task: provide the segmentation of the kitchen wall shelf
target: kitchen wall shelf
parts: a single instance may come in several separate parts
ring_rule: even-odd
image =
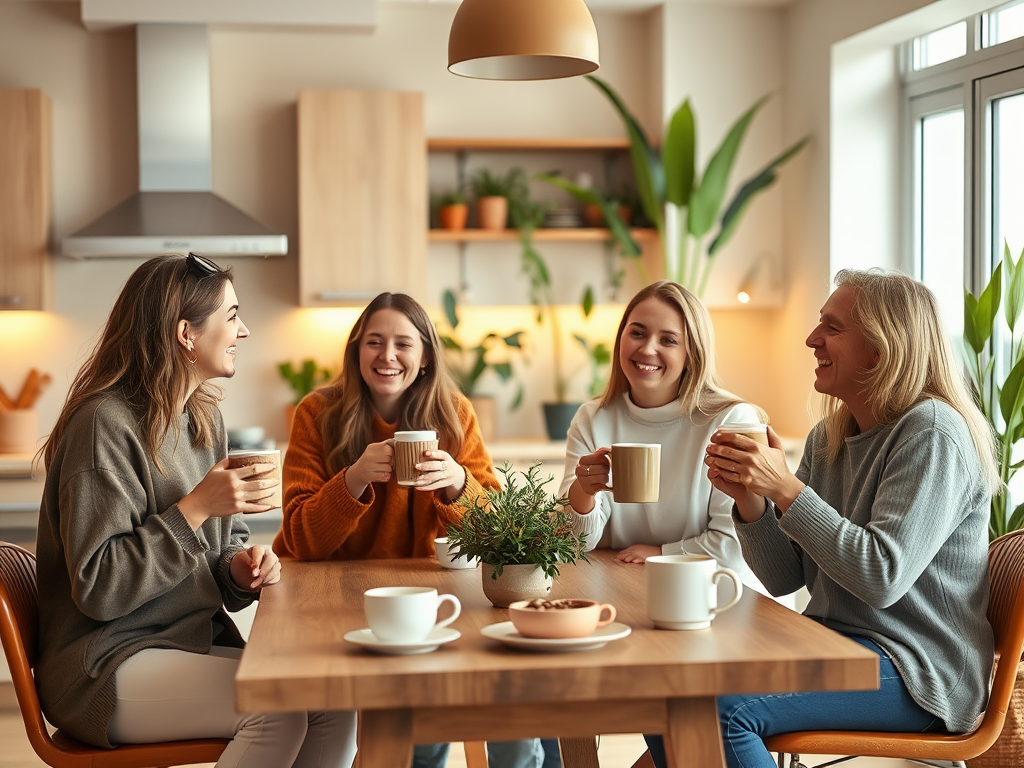
[[[518,241],[519,233],[516,229],[496,230],[469,229],[459,230],[429,229],[427,239],[431,242],[445,243],[510,242]],[[600,228],[541,228],[534,230],[533,239],[537,242],[607,242],[612,239],[608,229]],[[634,238],[639,242],[649,242],[657,239],[656,229],[642,228],[635,228],[630,230]]]
[[[628,139],[608,138],[557,138],[551,139],[529,138],[432,138],[427,140],[428,151],[461,151],[466,150],[489,151],[565,151],[569,150],[596,151],[605,151],[628,150],[630,146]]]

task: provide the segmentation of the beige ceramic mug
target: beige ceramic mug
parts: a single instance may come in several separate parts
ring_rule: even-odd
[[[650,557],[645,562],[647,616],[658,629],[690,630],[707,628],[717,615],[736,605],[742,595],[743,587],[739,576],[731,569],[719,567],[714,559],[705,555],[682,554]],[[735,593],[731,600],[721,607],[717,606],[717,582],[722,578],[731,578],[735,587]]]
[[[229,452],[229,468],[235,468],[257,464],[275,464],[274,469],[245,478],[246,480],[273,479],[278,480],[278,484],[269,498],[259,500],[253,503],[266,504],[271,504],[273,508],[280,508],[283,504],[283,492],[281,482],[281,450],[237,450]]]
[[[394,464],[397,484],[401,486],[415,486],[419,479],[419,473],[414,466],[422,461],[422,455],[424,451],[432,451],[438,449],[438,442],[436,432],[429,430],[417,431],[396,431],[394,438],[385,441],[394,448]]]
[[[612,475],[611,479],[612,485],[608,487],[616,503],[636,503],[657,502],[659,498],[661,444],[616,443],[611,446],[610,458]]]

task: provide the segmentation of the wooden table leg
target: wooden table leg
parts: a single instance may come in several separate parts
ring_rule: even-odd
[[[669,732],[665,734],[665,750],[669,768],[725,768],[724,750],[720,730],[715,697],[695,698],[677,698],[668,700],[668,720]]]
[[[361,768],[403,768],[411,764],[413,747],[411,726],[412,720],[410,710],[363,710],[359,712],[360,721],[360,735],[359,752]]]
[[[596,740],[594,736],[584,738],[558,738],[562,764],[566,768],[599,768]]]

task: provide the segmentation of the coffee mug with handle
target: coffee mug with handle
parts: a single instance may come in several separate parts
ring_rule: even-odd
[[[661,444],[626,443],[613,443],[609,456],[612,476],[611,480],[612,484],[606,489],[612,492],[614,501],[618,503],[651,503],[659,501]]]
[[[418,430],[416,431],[397,431],[393,438],[384,441],[394,448],[394,465],[397,484],[401,486],[413,486],[417,484],[419,477],[419,473],[414,466],[421,461],[424,451],[432,451],[438,448],[437,432],[430,430]]]
[[[728,568],[720,567],[714,559],[705,555],[682,554],[650,557],[645,563],[647,615],[659,629],[688,630],[707,628],[717,615],[736,605],[742,596],[743,584],[736,572]],[[722,577],[731,579],[735,588],[735,593],[730,601],[719,608],[717,604],[717,583]]]
[[[373,588],[364,592],[364,609],[369,628],[380,642],[413,643],[424,641],[435,629],[447,626],[457,619],[461,611],[461,604],[456,596],[449,594],[439,595],[436,589],[428,587],[398,586]],[[443,602],[450,602],[454,608],[452,614],[441,621],[437,620],[438,611]]]

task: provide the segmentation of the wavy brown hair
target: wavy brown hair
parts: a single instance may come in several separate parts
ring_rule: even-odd
[[[834,285],[854,288],[853,319],[863,333],[868,346],[878,354],[878,362],[860,382],[875,419],[879,424],[890,424],[926,398],[942,401],[958,412],[965,421],[980,459],[983,476],[990,491],[997,491],[1000,485],[994,434],[991,426],[974,401],[943,327],[936,299],[925,285],[901,273],[874,269],[864,271],[846,269],[837,273]],[[827,456],[837,458],[847,437],[856,433],[856,420],[843,400],[825,395],[823,406]]]
[[[375,412],[370,391],[360,373],[359,356],[360,345],[369,319],[379,310],[392,309],[404,314],[416,328],[424,347],[424,373],[415,380],[402,396],[398,421],[398,430],[434,430],[438,433],[439,448],[455,456],[462,447],[463,433],[457,409],[458,391],[445,362],[442,343],[436,330],[422,306],[409,296],[401,293],[381,293],[370,303],[358,318],[350,334],[345,350],[342,371],[330,386],[336,388],[339,396],[322,415],[320,423],[321,436],[325,447],[327,468],[335,474],[358,459],[372,439],[372,423]]]
[[[666,279],[651,284],[640,290],[629,303],[624,311],[616,336],[608,385],[601,399],[601,407],[606,407],[614,403],[622,393],[629,391],[629,383],[619,360],[621,339],[633,310],[642,302],[652,298],[661,301],[677,311],[683,322],[684,337],[682,342],[686,355],[686,365],[679,383],[678,397],[683,415],[691,418],[697,413],[710,417],[744,401],[723,387],[716,371],[714,331],[707,309],[697,296],[677,283]],[[755,407],[764,419],[764,412]]]
[[[203,381],[189,397],[195,374],[185,349],[175,340],[179,320],[187,320],[194,329],[201,332],[206,321],[222,304],[225,286],[232,278],[231,268],[221,269],[210,275],[196,275],[181,255],[167,255],[148,260],[135,270],[127,280],[114,304],[95,349],[75,377],[58,418],[42,449],[44,461],[48,466],[61,442],[71,418],[91,398],[102,393],[115,391],[126,400],[138,415],[136,430],[153,460],[157,463],[157,452],[169,429],[175,430],[175,443],[180,439],[179,420],[183,401],[187,411],[194,444],[210,446],[214,439],[215,414],[221,397],[221,389]]]

